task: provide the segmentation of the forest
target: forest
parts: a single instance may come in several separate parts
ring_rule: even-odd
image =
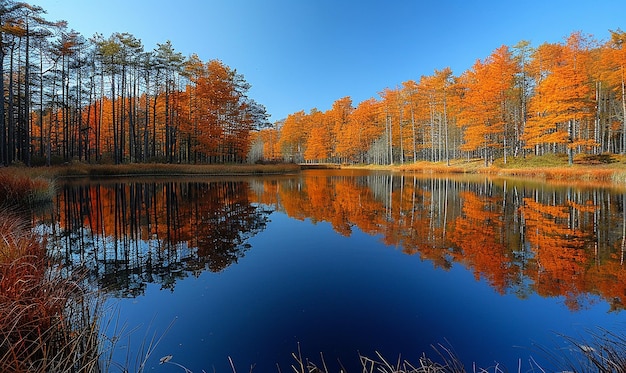
[[[625,87],[626,65],[626,33],[618,29],[610,32],[609,40],[602,42],[580,32],[574,32],[559,43],[547,43],[534,47],[526,40],[511,46],[503,45],[459,75],[454,75],[449,67],[435,70],[433,74],[404,82],[395,88],[385,88],[374,97],[356,104],[348,97],[338,98],[326,112],[315,109],[293,113],[277,123],[256,133],[251,151],[254,158],[277,159],[298,162],[318,162],[384,164],[399,164],[418,161],[446,162],[467,159],[482,160],[486,166],[498,159],[505,163],[512,157],[553,154],[568,160],[570,165],[579,157],[611,158],[600,156],[626,153],[626,91]]]
[[[69,28],[66,22],[47,20],[44,8],[11,0],[0,0],[0,88],[5,102],[0,107],[0,163],[38,166],[73,162],[118,164],[151,162],[170,163],[319,162],[374,164],[400,164],[422,160],[448,163],[452,160],[479,159],[487,166],[499,158],[505,163],[512,157],[553,154],[565,157],[571,165],[580,156],[626,154],[626,32],[611,29],[605,42],[576,31],[559,43],[545,43],[536,47],[526,40],[509,47],[504,45],[457,76],[448,66],[394,88],[384,88],[377,96],[355,104],[350,97],[338,98],[326,112],[315,108],[294,113],[271,124],[265,107],[248,96],[250,86],[244,76],[218,59],[203,61],[196,55],[184,56],[167,40],[149,51],[136,36],[121,31],[106,37],[98,33],[88,38]]]
[[[97,33],[88,39],[68,27],[67,22],[47,20],[42,7],[10,0],[1,0],[0,6],[0,92],[4,92],[4,105],[0,105],[0,164],[46,165],[72,162],[107,163],[165,162],[170,163],[239,163],[245,161],[250,144],[250,131],[267,125],[268,117],[265,107],[246,95],[250,87],[242,75],[219,60],[202,61],[196,54],[186,57],[176,51],[170,40],[158,45],[152,50],[146,50],[140,39],[128,33],[115,33],[107,37]]]

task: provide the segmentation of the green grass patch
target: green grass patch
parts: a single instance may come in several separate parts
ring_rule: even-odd
[[[532,155],[528,155],[524,157],[508,157],[505,164],[503,158],[496,159],[493,163],[493,167],[504,168],[526,168],[549,167],[564,167],[568,166],[568,160],[567,155],[559,154],[547,154],[538,156]]]

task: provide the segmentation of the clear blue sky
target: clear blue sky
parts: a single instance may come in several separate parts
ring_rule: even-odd
[[[170,40],[174,48],[186,56],[196,53],[202,60],[219,59],[243,75],[251,85],[250,96],[267,108],[273,122],[297,111],[315,108],[325,111],[339,98],[350,96],[355,104],[377,95],[387,87],[393,88],[410,79],[417,80],[423,75],[430,75],[437,69],[448,67],[457,75],[470,68],[477,59],[484,59],[500,45],[512,46],[522,40],[530,41],[533,47],[548,42],[561,42],[575,30],[602,40],[609,39],[609,30],[626,29],[626,0],[579,1],[545,0],[507,1],[437,0],[413,1],[379,0],[122,0],[31,0],[46,9],[50,20],[67,20],[69,27],[90,38],[96,31],[107,37],[116,32],[128,32],[141,39],[146,50],[154,49],[156,44]]]

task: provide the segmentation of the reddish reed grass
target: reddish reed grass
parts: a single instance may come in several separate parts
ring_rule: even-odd
[[[69,279],[58,266],[51,262],[46,250],[46,242],[29,228],[25,221],[15,214],[5,212],[0,214],[0,372],[96,372],[98,367],[98,338],[99,332],[96,308],[86,295],[84,288],[79,282]]]
[[[51,181],[43,178],[34,178],[24,173],[11,169],[5,168],[0,171],[0,206],[18,206],[31,205],[52,200],[53,185]]]

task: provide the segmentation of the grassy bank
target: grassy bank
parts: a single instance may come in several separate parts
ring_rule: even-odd
[[[601,157],[582,157],[576,158],[574,164],[569,165],[567,158],[553,155],[547,156],[530,156],[523,158],[509,158],[506,163],[501,159],[495,161],[490,165],[485,165],[483,160],[452,160],[449,165],[444,162],[420,162],[402,165],[387,166],[391,169],[404,172],[416,172],[434,174],[483,174],[506,177],[519,177],[529,179],[570,182],[589,182],[609,184],[616,183],[626,183],[626,158],[622,156]]]
[[[544,156],[510,157],[505,164],[501,158],[486,166],[484,161],[476,159],[452,160],[448,163],[422,161],[397,165],[344,165],[328,164],[329,169],[352,168],[387,171],[410,172],[436,175],[457,174],[483,174],[504,177],[518,177],[528,179],[570,182],[626,183],[626,157],[617,155],[605,156],[588,156],[576,158],[573,165],[569,165],[566,157],[553,155]],[[2,175],[7,174],[12,177],[19,176],[19,180],[13,180],[23,184],[14,189],[4,188],[11,192],[23,190],[32,182],[32,196],[26,196],[22,193],[17,198],[36,199],[47,194],[45,181],[60,177],[114,177],[137,176],[158,177],[179,176],[258,175],[298,173],[302,168],[296,164],[233,164],[217,165],[152,164],[93,165],[80,163],[73,163],[67,165],[47,167],[28,168],[24,167],[11,167],[0,169],[0,188],[4,185],[9,185]],[[324,168],[323,164],[317,168]]]
[[[26,170],[31,176],[49,178],[60,177],[115,177],[136,175],[149,176],[169,176],[192,175],[206,176],[219,175],[247,175],[280,174],[291,173],[300,171],[300,167],[295,164],[226,164],[206,165],[164,164],[150,163],[148,164],[94,165],[79,163],[74,163],[66,165],[47,167],[39,167]]]

